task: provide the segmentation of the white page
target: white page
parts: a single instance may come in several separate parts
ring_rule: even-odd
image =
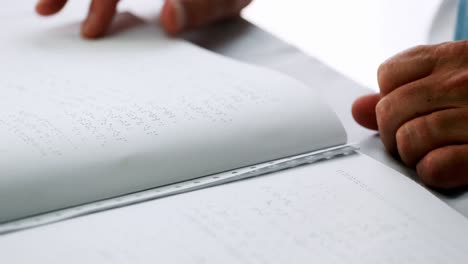
[[[229,60],[182,41],[170,39],[155,25],[146,25],[134,17],[125,14],[117,23],[131,25],[129,29],[106,39],[94,42],[81,40],[75,32],[77,24],[48,23],[34,19],[17,20],[17,29],[2,46],[0,53],[3,61],[0,65],[2,98],[0,106],[0,151],[5,158],[0,160],[0,222],[48,211],[116,196],[275,159],[346,143],[346,135],[337,117],[316,95],[312,89],[282,74]]]
[[[262,177],[180,195],[92,215],[0,237],[0,262],[17,264],[37,262],[50,263],[217,263],[362,263],[465,263],[468,250],[468,224],[465,218],[450,208],[420,186],[385,166],[360,154],[279,172]]]

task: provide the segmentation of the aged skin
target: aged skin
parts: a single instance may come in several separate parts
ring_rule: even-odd
[[[468,186],[468,41],[445,42],[438,45],[419,46],[400,53],[383,63],[378,70],[378,79],[381,93],[363,97],[357,100],[353,107],[353,114],[357,122],[370,129],[378,129],[381,138],[385,146],[391,153],[398,154],[406,165],[416,168],[419,176],[424,183],[433,187],[445,189]]]

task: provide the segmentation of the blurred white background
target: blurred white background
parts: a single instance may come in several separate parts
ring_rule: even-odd
[[[433,18],[442,0],[339,0],[335,1],[325,0],[254,0],[253,4],[244,12],[244,17],[298,47],[308,54],[318,58],[347,76],[373,89],[377,89],[376,70],[380,63],[389,57],[402,50],[416,45],[426,43]]]
[[[349,77],[370,88],[377,90],[376,71],[381,62],[400,51],[419,44],[427,43],[429,31],[435,14],[442,1],[457,1],[455,0],[305,0],[254,0],[252,5],[245,10],[244,17],[277,36],[298,47],[308,54],[317,58]],[[121,0],[120,9],[134,11],[136,15],[159,10],[162,0]],[[37,0],[7,1],[6,6],[0,10],[0,17],[13,16],[12,9],[24,10],[22,16],[32,16],[34,4]],[[67,17],[74,17],[78,20],[84,17],[89,1],[76,0],[70,2],[60,16],[53,19],[59,19]]]

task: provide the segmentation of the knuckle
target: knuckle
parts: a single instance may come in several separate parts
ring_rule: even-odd
[[[468,67],[464,66],[466,67],[461,67],[456,69],[457,72],[450,72],[446,79],[440,87],[441,91],[438,93],[451,99],[452,102],[468,102]]]
[[[464,40],[460,41],[454,41],[442,43],[433,47],[431,54],[436,60],[435,71],[447,71],[449,78],[457,81],[459,80],[463,80],[463,78],[450,78],[453,72],[463,68],[466,63],[468,59],[468,40]]]
[[[391,99],[387,96],[380,100],[376,107],[375,111],[379,129],[384,129],[385,131],[386,125],[390,122],[388,122],[391,118],[392,107],[391,103]]]
[[[467,57],[466,53],[468,52],[468,42],[467,40],[463,40],[461,41],[457,41],[445,42],[438,45],[434,46],[434,54],[438,57],[443,59],[444,58],[453,57],[458,58]],[[441,61],[445,62],[445,59]]]
[[[441,128],[445,127],[446,121],[447,121],[447,117],[444,112],[437,111],[430,114],[426,116],[422,117],[423,123],[421,128],[420,128],[424,135],[426,139],[429,139],[435,136],[436,136],[436,132]]]
[[[397,148],[401,158],[406,165],[413,166],[426,154],[440,143],[438,143],[441,136],[441,132],[446,125],[447,121],[446,115],[441,112],[434,112],[434,113],[416,118],[405,123],[397,130],[396,139]]]
[[[394,121],[395,117],[394,110],[392,100],[387,96],[382,99],[376,106],[376,117],[380,135],[382,141],[388,151],[392,153],[396,154],[397,148],[395,140],[395,134],[398,127],[394,127]]]
[[[449,189],[453,188],[457,186],[457,175],[454,175],[451,167],[453,164],[459,157],[456,151],[453,151],[449,148],[442,148],[430,153],[424,157],[422,161],[419,162],[417,166],[417,172],[422,182],[428,186],[443,189]]]
[[[444,188],[445,181],[437,159],[433,155],[429,154],[422,161],[418,163],[417,168],[417,172],[422,182],[426,185],[432,187],[440,188]]]
[[[429,85],[427,81],[423,80],[417,80],[405,85],[406,89],[402,90],[400,94],[400,98],[411,98],[414,100],[413,98],[419,98],[422,94],[426,94]]]
[[[394,89],[397,84],[395,82],[395,75],[400,67],[400,60],[401,55],[397,55],[382,63],[378,68],[377,73],[377,78],[379,87],[382,94],[387,94]]]
[[[418,45],[412,48],[411,48],[407,51],[408,55],[414,55],[425,54],[430,50],[434,48],[434,46],[428,45]]]
[[[389,76],[394,63],[392,58],[382,63],[378,68],[377,74],[378,82],[379,86],[382,92],[389,91],[391,88],[391,81],[390,83],[391,77],[389,77]]]
[[[413,159],[412,155],[413,151],[413,143],[411,139],[413,137],[409,134],[411,133],[409,128],[410,126],[409,124],[405,124],[397,130],[396,137],[396,141],[398,152],[399,153],[402,160],[406,165],[411,165]]]
[[[381,77],[385,76],[389,69],[392,62],[392,58],[391,58],[379,65],[378,70],[378,76]]]
[[[427,147],[433,145],[432,142],[433,139],[431,125],[430,116],[423,116],[416,119],[411,120],[402,125],[397,131],[396,135],[397,147],[399,153],[401,158],[406,165],[413,166],[421,157]]]
[[[430,45],[418,45],[414,47],[407,50],[403,52],[400,56],[410,57],[425,58],[429,58],[430,56],[436,48],[436,46]]]
[[[440,114],[436,112],[432,114],[420,117],[413,124],[412,131],[413,131],[415,135],[414,136],[415,139],[419,139],[420,142],[424,144],[428,144],[433,138],[434,122],[440,119]]]
[[[443,143],[446,144],[449,142],[455,143],[464,142],[468,135],[465,129],[466,125],[465,125],[468,121],[468,108],[456,108],[447,110],[434,112],[424,117],[424,125],[416,129],[420,131],[420,136],[422,144],[430,144],[434,146],[439,145]]]
[[[431,49],[431,46],[425,45],[420,45],[404,51],[388,59],[378,67],[377,73],[378,83],[382,93],[386,94],[396,88],[399,84],[395,82],[395,75],[402,71],[401,70],[402,63],[413,57],[428,57],[429,52],[427,51]]]

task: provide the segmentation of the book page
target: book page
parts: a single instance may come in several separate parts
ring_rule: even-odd
[[[6,263],[30,263],[38,260],[48,263],[182,263],[267,263],[271,264],[300,263],[406,263],[419,264],[442,263],[465,263],[468,250],[468,221],[413,181],[383,165],[361,154],[357,154],[271,174],[261,177],[157,200],[75,219],[0,237],[1,260]]]
[[[284,75],[224,58],[185,42],[169,38],[155,25],[147,24],[128,14],[123,16],[132,27],[108,38],[97,41],[84,41],[68,30],[77,28],[76,24],[38,23],[33,29],[34,20],[21,21],[8,42],[2,43],[0,54],[2,58],[0,85],[2,92],[2,103],[0,107],[0,151],[5,158],[0,161],[0,223],[30,215],[117,196],[267,161],[346,143],[346,135],[336,115],[317,97],[312,89]]]

